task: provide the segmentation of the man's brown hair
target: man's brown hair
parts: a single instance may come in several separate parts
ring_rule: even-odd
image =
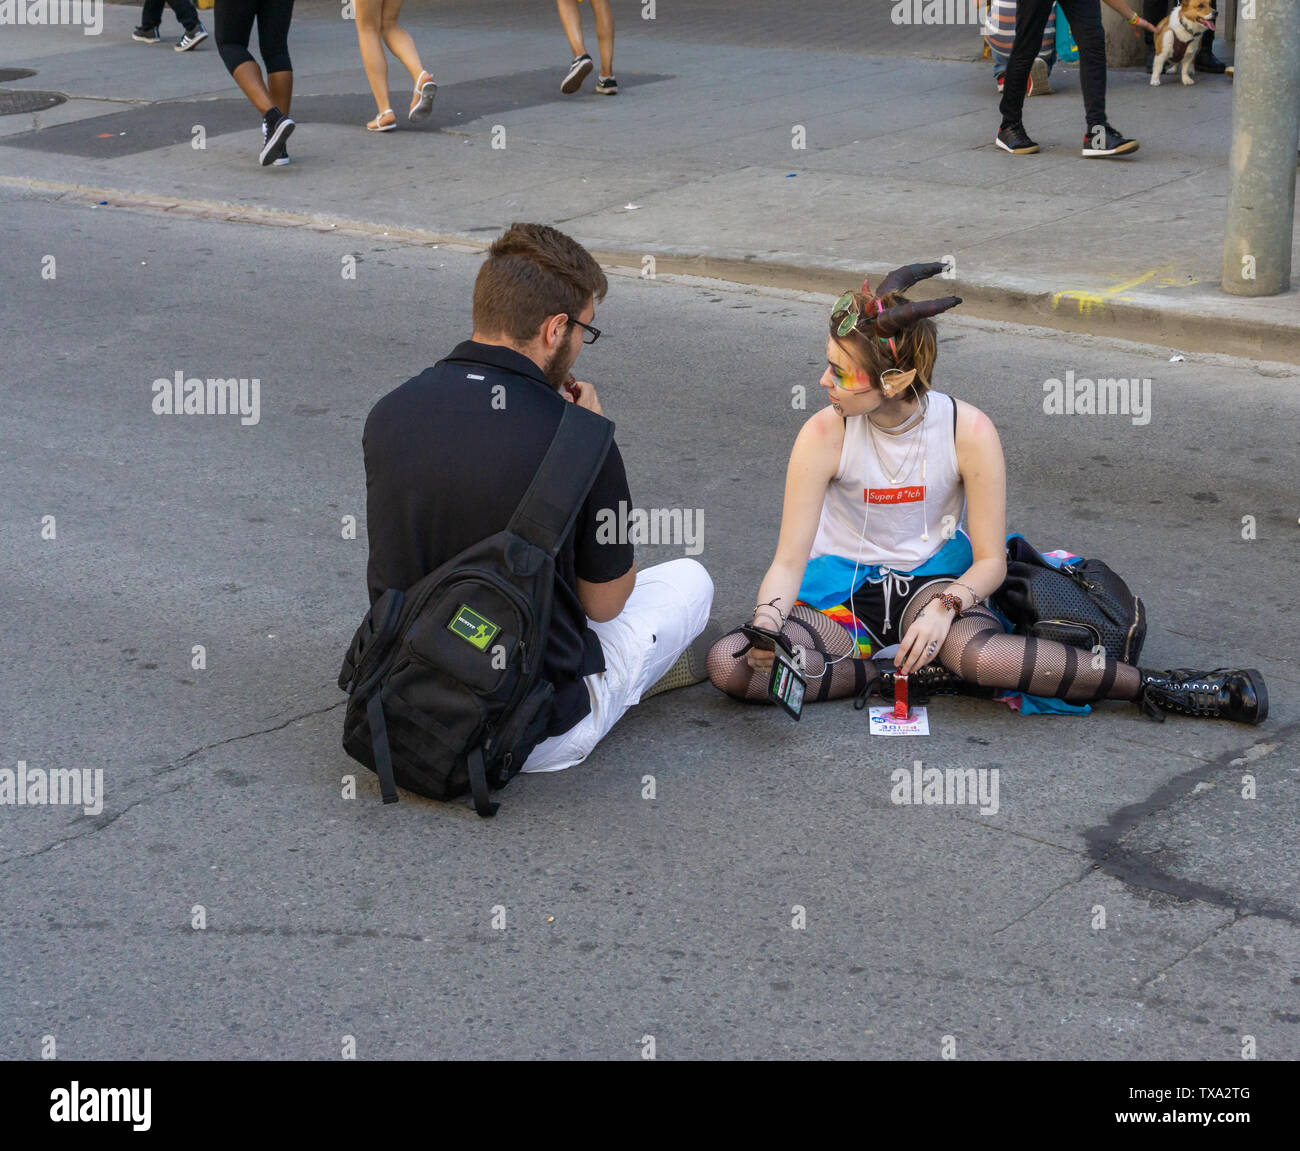
[[[531,340],[547,317],[561,313],[576,319],[589,300],[602,301],[607,291],[607,278],[596,261],[582,245],[553,227],[533,223],[515,223],[493,243],[476,279],[473,298],[473,324],[475,331],[491,336],[504,336],[521,344]]]

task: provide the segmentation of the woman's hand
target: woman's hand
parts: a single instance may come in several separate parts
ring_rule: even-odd
[[[909,674],[933,662],[945,640],[954,618],[951,612],[936,601],[932,601],[919,614],[907,631],[893,660],[900,673]]]
[[[773,646],[762,647],[752,646],[746,656],[748,665],[753,671],[771,672],[775,657]],[[779,632],[785,621],[776,610],[769,605],[760,605],[760,607],[748,627],[766,629]],[[750,640],[752,645],[755,641],[751,635]]]

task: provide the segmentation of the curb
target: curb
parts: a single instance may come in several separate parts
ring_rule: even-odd
[[[965,313],[982,319],[1026,324],[1189,351],[1300,364],[1300,324],[1289,324],[1272,317],[1243,317],[1199,307],[1170,306],[1169,297],[1125,289],[1124,284],[1101,293],[1046,290],[1040,281],[1007,276],[994,279],[960,279],[917,285],[916,298],[960,293]],[[0,176],[0,185],[114,207],[274,227],[304,228],[316,232],[392,239],[405,244],[480,253],[488,249],[491,239],[335,217],[25,178]],[[798,258],[758,260],[752,257],[682,253],[671,249],[631,251],[588,246],[601,265],[641,276],[645,256],[654,256],[655,273],[678,274],[834,296],[857,284],[864,273],[874,279],[890,271],[893,265],[799,263]],[[1223,306],[1233,307],[1233,298],[1224,297]]]

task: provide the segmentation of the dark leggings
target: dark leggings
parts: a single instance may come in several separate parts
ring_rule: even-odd
[[[1135,700],[1142,688],[1139,668],[1059,643],[1006,633],[1000,621],[982,604],[967,611],[952,624],[934,659],[967,683],[1080,703],[1109,699]],[[809,702],[842,698],[859,693],[875,672],[869,662],[856,658],[856,648],[848,631],[835,621],[805,605],[796,605],[782,630],[803,662]],[[718,640],[708,654],[707,667],[712,684],[730,696],[752,702],[770,702],[767,692],[768,673],[756,674],[747,666],[748,639],[737,629]],[[918,591],[903,613],[899,632],[904,635],[919,614],[951,584],[938,584]]]
[[[287,40],[293,12],[293,0],[215,0],[215,36],[220,56],[232,75],[239,66],[254,60],[248,49],[254,19],[257,23],[259,47],[266,73],[291,72],[292,66],[287,46]]]
[[[1079,49],[1081,84],[1089,128],[1106,123],[1106,91],[1107,77],[1105,36],[1101,19],[1100,0],[1055,0],[1060,4]],[[1021,122],[1029,74],[1035,57],[1040,52],[1043,32],[1052,9],[1054,0],[1019,0],[1016,13],[1016,37],[1005,75],[1001,107],[1002,127]]]

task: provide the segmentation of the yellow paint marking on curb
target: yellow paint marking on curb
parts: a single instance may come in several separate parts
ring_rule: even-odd
[[[1128,301],[1130,298],[1120,294],[1152,279],[1166,269],[1158,268],[1098,292],[1083,290],[1069,290],[1056,293],[1052,298],[1052,309],[1058,309],[1063,300],[1077,301],[1080,315],[1088,315],[1096,308],[1104,306],[1110,300]]]

